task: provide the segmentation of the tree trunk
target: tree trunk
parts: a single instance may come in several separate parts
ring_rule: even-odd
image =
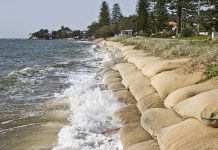
[[[181,32],[181,27],[182,13],[182,4],[181,6],[182,0],[178,0],[177,5],[177,31],[176,36],[179,37]]]

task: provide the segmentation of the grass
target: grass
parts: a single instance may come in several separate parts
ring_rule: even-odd
[[[140,49],[144,49],[149,52],[153,55],[162,57],[166,59],[171,59],[176,58],[187,57],[191,58],[192,62],[192,66],[199,67],[204,70],[205,78],[207,79],[215,77],[218,75],[218,41],[211,41],[204,37],[197,38],[197,37],[188,38],[172,39],[149,38],[141,37],[115,37],[108,39],[115,41],[120,42],[126,45],[135,45],[137,49],[138,48]]]

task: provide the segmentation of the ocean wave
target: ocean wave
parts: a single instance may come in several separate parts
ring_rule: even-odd
[[[117,100],[110,92],[105,91],[101,91],[98,87],[92,88],[97,82],[95,79],[96,75],[95,73],[87,74],[77,74],[73,73],[71,77],[71,82],[74,84],[62,94],[64,95],[55,95],[61,97],[68,97],[70,104],[70,115],[68,119],[70,122],[70,124],[63,127],[59,133],[58,144],[53,150],[67,150],[65,149],[74,150],[79,150],[77,149],[84,150],[104,150],[106,149],[115,150],[119,149],[118,135],[114,134],[114,135],[109,136],[102,134],[106,130],[119,127],[119,124],[112,121],[111,117],[112,117],[113,112],[119,108],[121,104]]]

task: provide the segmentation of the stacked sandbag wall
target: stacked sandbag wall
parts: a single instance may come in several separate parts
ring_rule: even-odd
[[[99,45],[109,48],[118,50],[121,54],[122,58],[115,58],[106,68],[104,72],[103,81],[107,89],[113,91],[116,98],[127,105],[117,110],[114,114],[113,119],[118,120],[123,124],[119,132],[122,145],[124,150],[207,150],[218,150],[218,79],[215,78],[203,83],[198,83],[202,81],[203,75],[201,71],[190,71],[188,67],[187,67],[191,60],[185,58],[181,59],[165,60],[159,57],[155,57],[151,55],[144,50],[135,49],[133,45],[129,46],[125,46],[119,43],[110,41],[104,41]]]

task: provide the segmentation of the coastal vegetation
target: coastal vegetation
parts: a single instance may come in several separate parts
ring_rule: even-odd
[[[61,26],[61,28],[56,31],[54,31],[56,30],[50,31],[47,29],[41,29],[38,31],[30,34],[30,39],[58,39],[75,38],[81,38],[83,36],[83,32],[79,30],[74,30],[74,31],[72,30],[68,27]]]
[[[192,62],[190,68],[194,70],[195,69],[199,69],[203,70],[206,76],[205,80],[214,77],[218,76],[218,42],[216,41],[210,41],[203,39],[195,39],[191,40],[179,39],[149,38],[143,37],[113,37],[113,38],[108,39],[113,41],[120,42],[126,45],[134,45],[139,49],[143,49],[150,53],[152,55],[156,56],[160,56],[163,58],[167,59],[180,58],[187,57],[191,58]]]
[[[173,36],[182,37],[198,36],[200,32],[209,33],[215,30],[218,31],[218,2],[215,0],[192,0],[188,1],[182,0],[138,0],[136,7],[136,13],[132,15],[128,16],[123,16],[120,8],[118,4],[114,4],[111,15],[109,6],[105,0],[102,4],[99,15],[99,21],[95,22],[88,26],[88,36],[99,37],[110,37],[118,34],[123,30],[133,30],[134,35],[139,35],[149,37],[161,37],[168,38]]]
[[[192,63],[190,68],[203,70],[207,80],[218,75],[218,45],[217,40],[211,41],[209,36],[211,32],[218,31],[218,1],[212,0],[192,0],[188,1],[182,0],[138,0],[136,7],[136,13],[129,16],[123,16],[120,8],[119,4],[115,4],[119,11],[114,11],[114,6],[109,24],[108,19],[110,10],[108,4],[105,2],[102,3],[102,7],[100,10],[99,21],[91,24],[88,29],[89,36],[100,38],[110,38],[109,40],[120,42],[126,45],[133,45],[139,49],[143,49],[149,52],[153,55],[160,56],[164,58],[172,59],[173,58],[188,57],[192,59]],[[122,30],[132,31],[132,36],[118,36]],[[114,16],[120,16],[115,23],[113,20]],[[101,22],[105,19],[101,18],[107,18],[104,26]]]

